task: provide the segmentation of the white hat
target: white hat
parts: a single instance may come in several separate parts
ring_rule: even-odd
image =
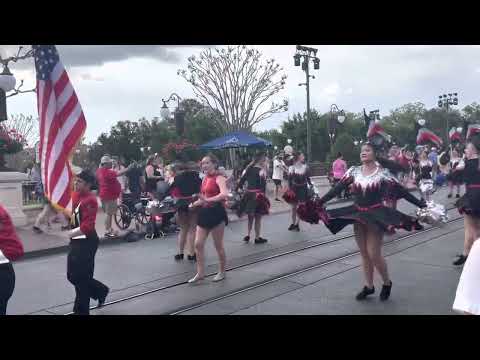
[[[102,157],[101,160],[101,164],[110,163],[112,163],[112,159],[108,156],[106,155]]]

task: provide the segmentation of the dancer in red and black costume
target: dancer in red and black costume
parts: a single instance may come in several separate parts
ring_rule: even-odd
[[[98,207],[97,198],[90,191],[92,186],[95,182],[94,176],[89,172],[84,170],[75,177],[75,192],[72,193],[73,212],[72,217],[72,230],[69,231],[70,243],[70,248],[67,259],[67,277],[69,281],[75,288],[76,295],[73,310],[74,315],[89,315],[90,309],[90,298],[98,301],[98,307],[103,305],[109,292],[109,288],[98,280],[94,279],[94,274],[95,256],[98,248],[99,240],[95,227],[96,218]]]
[[[6,315],[7,304],[13,293],[15,286],[15,273],[11,262],[20,258],[24,253],[23,246],[15,230],[15,227],[10,216],[4,208],[0,204],[0,315]]]
[[[250,236],[254,222],[255,224],[255,244],[267,243],[267,239],[260,237],[261,227],[261,221],[263,216],[269,214],[270,203],[268,199],[265,195],[267,179],[266,158],[264,154],[258,154],[246,168],[238,184],[237,189],[242,188],[247,181],[247,189],[240,202],[237,214],[240,218],[245,212],[248,216],[248,231],[247,236],[244,237],[244,241],[248,243],[250,240]]]
[[[389,298],[392,286],[386,263],[382,253],[383,237],[385,232],[392,233],[397,229],[404,229],[409,231],[422,229],[416,218],[403,214],[397,210],[384,206],[385,195],[394,193],[396,198],[403,198],[417,206],[422,207],[426,206],[425,202],[417,199],[406,190],[391,173],[388,169],[383,168],[377,161],[375,149],[371,144],[367,143],[362,146],[360,157],[362,165],[350,168],[338,184],[319,200],[320,205],[325,204],[348,186],[353,196],[354,204],[352,205],[323,212],[321,218],[330,231],[335,234],[350,224],[354,225],[355,238],[359,247],[364,271],[366,284],[361,292],[356,296],[356,300],[362,300],[375,291],[373,281],[374,267],[382,277],[383,283],[380,298],[383,302]]]
[[[456,187],[456,198],[460,198],[460,188],[463,183],[462,174],[462,170],[460,170],[466,166],[463,163],[463,159],[459,157],[459,153],[458,153],[457,149],[452,149],[449,164],[449,172],[447,175],[447,179],[449,186],[450,191],[447,198],[451,198],[453,195],[453,188]]]
[[[181,163],[176,166],[175,176],[170,188],[170,193],[176,201],[177,212],[176,219],[180,229],[178,236],[179,253],[174,256],[175,260],[179,261],[184,259],[184,249],[187,244],[187,258],[191,261],[196,261],[196,256],[194,250],[195,231],[197,223],[197,210],[188,206],[194,201],[194,195],[199,194],[200,192],[202,181],[197,170],[195,162]]]
[[[291,215],[292,217],[292,223],[287,230],[291,231],[299,231],[299,224],[300,218],[297,213],[299,203],[305,203],[308,199],[308,186],[312,184],[310,177],[310,172],[308,167],[305,163],[305,157],[303,153],[299,153],[294,156],[295,161],[293,165],[289,167],[288,176],[288,188],[283,197],[285,201],[291,205],[292,209]]]
[[[197,208],[198,214],[195,244],[195,248],[197,259],[197,274],[187,282],[194,283],[204,279],[205,275],[205,261],[204,252],[205,242],[209,234],[211,233],[219,259],[219,271],[212,281],[220,281],[225,278],[226,264],[226,257],[224,247],[224,233],[225,227],[228,223],[228,217],[225,208],[225,201],[228,196],[228,190],[226,184],[226,178],[218,172],[219,161],[213,154],[205,156],[202,160],[202,169],[206,175],[202,182],[201,191],[199,195],[199,199],[190,205],[191,208]]]
[[[480,143],[480,136],[476,136],[467,143],[465,150],[465,155],[466,159],[463,164],[457,165],[457,171],[461,171],[466,190],[464,195],[458,199],[455,205],[460,213],[464,215],[464,226],[465,230],[464,247],[463,252],[452,265],[463,265],[467,259],[473,244],[480,236],[480,165],[479,161]]]

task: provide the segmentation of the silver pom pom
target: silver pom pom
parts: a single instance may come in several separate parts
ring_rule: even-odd
[[[426,208],[421,208],[417,209],[416,214],[419,221],[431,225],[442,224],[448,222],[448,217],[446,209],[443,205],[436,203],[433,201],[429,201]]]

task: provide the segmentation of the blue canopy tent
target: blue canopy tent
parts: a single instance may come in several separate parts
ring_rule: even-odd
[[[239,131],[230,133],[224,136],[213,140],[205,144],[199,146],[199,148],[205,150],[222,149],[226,149],[246,147],[263,147],[272,146],[271,142],[261,138],[255,136],[246,132]]]

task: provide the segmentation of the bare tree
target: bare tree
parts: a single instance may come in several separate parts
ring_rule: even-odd
[[[32,116],[26,116],[21,114],[11,116],[2,124],[9,129],[13,129],[17,131],[27,142],[29,146],[34,146],[39,139],[39,123],[37,119]]]
[[[243,45],[219,49],[205,49],[198,58],[194,56],[189,57],[187,70],[178,70],[177,74],[183,77],[192,85],[195,95],[208,107],[213,111],[218,111],[223,115],[221,119],[216,119],[216,124],[223,133],[238,130],[252,130],[253,126],[266,119],[275,113],[286,111],[288,107],[288,101],[284,100],[280,103],[271,102],[268,107],[268,101],[284,88],[287,76],[278,74],[284,69],[273,59],[269,59],[263,65],[261,61],[262,53],[255,49],[250,49]]]

